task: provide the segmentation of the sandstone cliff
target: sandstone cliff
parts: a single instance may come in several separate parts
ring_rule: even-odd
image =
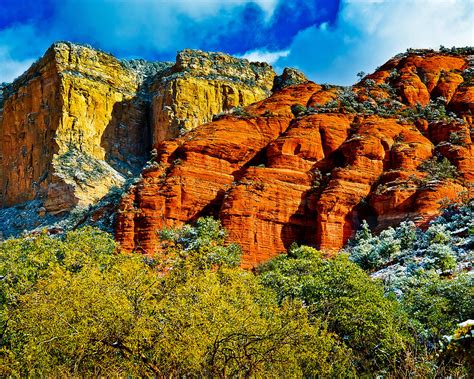
[[[244,59],[240,59],[221,53],[208,53],[196,50],[184,50],[178,53],[175,64],[171,69],[156,77],[153,87],[152,114],[153,124],[153,146],[157,146],[162,140],[181,135],[195,128],[200,125],[211,121],[213,116],[222,112],[228,111],[235,107],[245,106],[268,97],[271,93],[275,72],[267,63],[252,63]]]
[[[472,197],[472,119],[469,111],[472,106],[472,60],[465,49],[455,54],[426,51],[414,51],[395,58],[351,88],[344,88],[304,83],[281,89],[268,98],[245,108],[237,113],[226,115],[179,138],[159,144],[157,160],[143,171],[143,178],[122,201],[117,222],[116,237],[125,249],[152,254],[159,248],[157,229],[191,221],[202,215],[213,215],[220,218],[229,232],[229,239],[240,244],[244,252],[243,266],[251,267],[287,249],[292,242],[309,243],[329,253],[339,250],[365,218],[375,227],[387,227],[408,218],[422,224],[438,213],[442,199],[458,200],[462,197]]]
[[[43,199],[44,210],[51,214],[64,213],[77,205],[82,206],[92,204],[109,192],[110,188],[122,186],[126,178],[137,175],[148,158],[154,141],[175,135],[212,119],[214,114],[248,104],[269,96],[275,74],[270,66],[231,57],[223,54],[186,50],[179,53],[175,64],[155,62],[151,63],[142,60],[120,61],[111,55],[83,46],[67,43],[56,43],[24,74],[12,84],[2,89],[0,119],[0,205],[4,207],[35,199]]]
[[[397,56],[349,88],[311,83],[297,70],[287,69],[278,77],[268,64],[250,62],[223,54],[188,50],[178,53],[175,63],[151,63],[141,60],[120,61],[108,54],[83,46],[57,42],[23,75],[12,84],[0,86],[0,194],[3,207],[35,199],[27,205],[18,205],[22,218],[18,221],[12,209],[0,210],[0,221],[15,219],[14,230],[52,225],[56,213],[71,218],[70,228],[89,221],[111,226],[118,201],[116,237],[125,250],[153,254],[161,247],[156,231],[163,227],[185,223],[207,215],[220,218],[229,233],[229,239],[243,246],[243,266],[252,267],[284,251],[294,242],[311,244],[331,255],[342,247],[364,219],[379,230],[409,218],[422,225],[439,212],[440,202],[472,198],[472,184],[474,179],[472,114],[474,101],[474,62],[472,48],[438,52],[419,49]],[[129,177],[136,182],[121,199],[118,190]],[[71,208],[95,204],[90,210],[77,216]]]
[[[128,171],[140,168],[149,150],[149,134],[145,124],[146,109],[143,105],[144,100],[136,95],[141,83],[134,71],[126,69],[114,56],[86,47],[67,43],[57,43],[52,46],[42,58],[8,88],[0,121],[1,165],[0,177],[2,205],[10,205],[40,197],[46,198],[45,207],[51,213],[64,211],[77,204],[87,204],[98,199],[107,193],[111,187],[121,185]]]

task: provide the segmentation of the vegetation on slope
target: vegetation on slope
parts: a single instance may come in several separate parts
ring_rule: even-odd
[[[474,200],[462,205],[451,204],[444,211],[441,216],[432,221],[425,231],[415,227],[414,222],[402,222],[400,226],[386,229],[378,235],[373,235],[365,222],[347,248],[350,253],[350,259],[369,272],[372,278],[382,281],[387,298],[397,298],[410,319],[417,345],[422,346],[429,352],[435,351],[448,343],[458,324],[474,317],[474,278],[471,265],[474,261]],[[466,364],[474,368],[474,354],[471,324],[465,334],[470,337],[461,342],[465,352],[458,351],[457,359],[461,359],[466,353]],[[450,345],[444,354],[453,349]]]
[[[282,255],[262,266],[254,274],[239,268],[239,246],[225,244],[225,234],[218,221],[207,218],[198,220],[196,225],[162,231],[163,253],[155,258],[121,254],[109,234],[89,227],[70,232],[61,237],[44,234],[8,240],[0,245],[0,375],[5,376],[115,376],[200,377],[353,377],[362,375],[390,377],[448,375],[460,376],[468,371],[466,348],[437,357],[437,349],[427,343],[443,333],[452,333],[456,324],[471,312],[472,285],[463,275],[450,288],[444,278],[430,281],[427,276],[412,278],[402,296],[396,297],[378,280],[374,280],[345,254],[326,260],[313,248],[292,246],[287,255]],[[420,339],[420,331],[427,331],[429,337]]]
[[[326,331],[322,322],[310,322],[307,311],[300,301],[277,302],[275,293],[266,289],[256,276],[237,267],[238,249],[233,245],[225,247],[222,243],[224,235],[217,221],[203,218],[194,228],[186,227],[179,231],[167,231],[167,249],[163,259],[150,260],[136,255],[117,254],[114,242],[108,235],[91,228],[70,232],[62,239],[42,235],[35,237],[8,241],[0,245],[1,299],[1,374],[19,376],[84,376],[109,375],[130,376],[259,376],[336,376],[351,370],[347,352],[336,336]]]

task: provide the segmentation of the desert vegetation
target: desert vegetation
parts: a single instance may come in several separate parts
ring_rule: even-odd
[[[365,224],[345,252],[327,260],[314,248],[294,244],[288,251],[251,272],[239,268],[240,247],[225,242],[226,234],[219,222],[209,218],[201,218],[192,226],[161,230],[162,253],[153,257],[121,253],[110,235],[92,227],[86,227],[61,236],[39,235],[7,240],[0,245],[0,371],[2,376],[95,376],[99,375],[175,377],[181,376],[244,377],[339,377],[374,376],[393,377],[451,375],[456,378],[466,375],[472,362],[465,343],[449,344],[444,336],[455,334],[452,341],[463,341],[469,327],[456,331],[457,324],[472,316],[472,277],[464,271],[472,243],[472,204],[450,209],[423,233],[408,222],[374,236]]]

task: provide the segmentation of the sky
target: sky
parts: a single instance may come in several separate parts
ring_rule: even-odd
[[[369,73],[393,56],[410,48],[437,48],[441,45],[462,47],[474,45],[474,0],[163,0],[0,0],[0,82],[10,82],[28,68],[55,41],[64,40],[91,45],[121,58],[138,58],[173,61],[177,51],[186,48],[223,52],[257,61],[265,61],[273,65],[278,72],[288,66],[302,70],[308,78],[319,83],[348,85],[357,81],[356,73],[362,71]]]

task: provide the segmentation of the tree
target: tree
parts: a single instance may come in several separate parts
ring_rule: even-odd
[[[362,80],[366,75],[367,74],[363,71],[361,71],[357,73],[357,78],[358,76],[359,80]]]
[[[343,254],[327,260],[323,259],[319,252],[309,247],[292,247],[286,256],[282,255],[259,268],[262,283],[276,291],[281,302],[287,299],[301,299],[308,308],[312,317],[323,320],[327,325],[329,331],[336,333],[354,353],[354,364],[358,371],[373,373],[395,368],[398,360],[403,354],[407,346],[411,342],[406,330],[407,321],[397,302],[384,297],[383,287],[374,282],[356,265],[348,260],[347,256]]]
[[[224,242],[225,234],[217,221],[201,218],[194,227],[188,226],[163,232],[167,244],[165,253],[150,260],[138,255],[115,254],[115,245],[108,235],[91,228],[69,233],[62,239],[45,235],[24,239],[12,240],[0,246],[1,274],[26,280],[9,280],[2,289],[3,331],[0,349],[0,372],[2,376],[197,376],[339,376],[350,373],[350,351],[321,323],[309,322],[307,310],[299,300],[278,302],[274,291],[264,287],[256,276],[239,268],[236,248]]]
[[[457,324],[470,318],[474,313],[474,302],[472,301],[474,294],[474,281],[472,275],[466,274],[461,274],[454,278],[442,278],[434,272],[428,272],[415,276],[405,283],[401,299],[401,303],[403,307],[408,313],[415,324],[420,342],[427,343],[435,348],[444,335],[450,335],[455,329]]]
[[[428,180],[437,180],[441,181],[451,179],[455,179],[458,175],[457,168],[451,164],[447,158],[443,157],[440,159],[434,157],[424,161],[419,167],[420,170],[427,173]]]

